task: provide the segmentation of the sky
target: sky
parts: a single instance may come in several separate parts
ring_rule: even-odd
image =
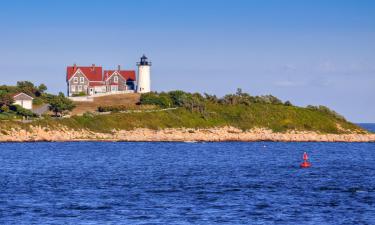
[[[253,95],[271,94],[300,106],[313,105],[325,105],[340,113],[353,122],[375,122],[375,1],[371,0],[155,0],[33,0],[1,0],[0,5],[0,84],[14,84],[20,80],[29,80],[36,84],[45,83],[52,93],[66,92],[66,67],[75,63],[79,65],[101,65],[107,69],[116,68],[119,63],[123,68],[136,70],[136,63],[142,54],[146,54],[153,63],[151,76],[153,90],[158,91],[181,90],[222,95],[235,92],[238,87]]]

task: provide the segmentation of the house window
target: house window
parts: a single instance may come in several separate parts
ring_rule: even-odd
[[[78,83],[78,78],[76,77],[74,77],[74,83]]]
[[[81,92],[82,90],[82,85],[78,85],[78,91]]]
[[[114,78],[114,82],[117,83],[118,83],[118,76],[115,76]]]
[[[80,77],[80,83],[84,83],[84,77]]]
[[[117,90],[117,86],[112,86],[112,91],[116,91]]]
[[[74,92],[76,91],[76,86],[74,85],[71,86],[71,91]]]

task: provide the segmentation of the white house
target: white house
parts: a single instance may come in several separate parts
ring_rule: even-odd
[[[30,96],[26,94],[21,92],[22,93],[18,93],[14,95],[13,94],[14,103],[15,105],[19,105],[26,109],[32,110],[32,104],[33,98]]]

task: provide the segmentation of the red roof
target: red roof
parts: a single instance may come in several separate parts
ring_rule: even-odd
[[[119,70],[121,71],[115,70],[105,70],[104,73],[104,80],[108,79],[114,72],[118,72],[125,80],[131,80],[135,81],[135,76],[136,78],[135,71],[133,70]]]
[[[88,81],[102,81],[102,67],[96,66],[84,66],[86,67],[80,66],[68,66],[67,69],[67,80],[70,80],[73,75],[75,74],[78,69],[80,69],[83,74],[90,80]]]

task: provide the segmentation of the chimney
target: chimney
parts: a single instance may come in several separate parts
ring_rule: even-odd
[[[73,66],[73,71],[76,71],[77,67],[76,63],[74,63]]]
[[[96,70],[95,69],[95,64],[92,64],[92,71]]]
[[[118,66],[118,71],[122,70],[121,69],[121,66],[119,64]]]

